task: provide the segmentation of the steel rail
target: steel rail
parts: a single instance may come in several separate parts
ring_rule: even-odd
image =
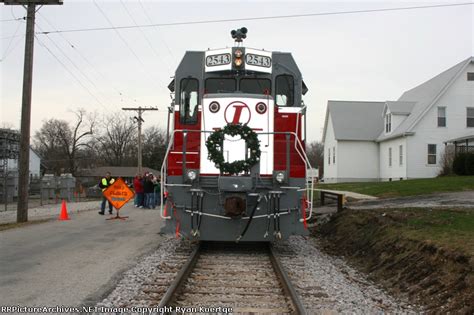
[[[294,314],[306,315],[307,313],[297,293],[290,280],[288,275],[285,270],[277,256],[276,256],[274,248],[272,244],[269,244],[270,259],[276,274],[281,281],[281,283],[285,292],[291,299],[292,303],[294,307]]]
[[[190,275],[192,273],[195,266],[200,257],[201,251],[205,245],[201,241],[191,254],[187,262],[183,266],[177,274],[175,278],[160,301],[158,307],[163,308],[166,306],[171,307],[175,302],[176,296],[182,292],[183,286]],[[295,289],[292,284],[290,279],[279,259],[272,244],[268,243],[267,252],[269,256],[272,268],[278,279],[283,289],[284,294],[290,299],[293,308],[291,314],[306,315],[307,313]]]
[[[168,289],[165,294],[160,301],[158,308],[163,308],[166,306],[171,306],[174,298],[179,291],[193,269],[199,257],[201,248],[201,243],[198,243],[197,247],[193,251],[189,259],[183,266],[178,273]]]

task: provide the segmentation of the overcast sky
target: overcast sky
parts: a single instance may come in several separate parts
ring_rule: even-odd
[[[114,31],[65,32],[60,34],[37,34],[35,45],[32,114],[32,135],[49,117],[73,119],[71,111],[80,108],[100,113],[116,111],[125,106],[158,106],[159,111],[145,113],[145,127],[155,125],[166,128],[166,108],[170,102],[168,83],[185,51],[233,46],[229,31],[245,25],[249,30],[244,46],[275,51],[287,51],[292,53],[310,90],[304,99],[308,107],[308,140],[321,140],[327,100],[395,100],[406,90],[410,89],[474,54],[474,5],[425,9],[292,18],[139,28]],[[213,20],[401,7],[440,4],[467,3],[471,1],[349,1],[344,2],[324,1],[218,1],[214,2],[184,1],[108,0],[82,1],[64,0],[63,6],[43,6],[37,13],[36,32],[45,31],[109,27],[108,18],[114,26],[122,26],[193,21]],[[25,16],[25,10],[18,6],[5,6],[0,4],[1,20],[0,61],[1,75],[1,124],[17,128],[20,124],[25,22],[9,20]]]

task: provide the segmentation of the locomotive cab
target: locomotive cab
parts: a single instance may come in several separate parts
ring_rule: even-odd
[[[220,241],[271,241],[294,235],[307,235],[306,222],[311,213],[312,187],[308,187],[307,170],[310,166],[305,153],[305,108],[301,97],[307,90],[298,67],[290,53],[274,52],[243,47],[240,39],[235,47],[214,50],[186,52],[169,87],[175,95],[170,111],[169,144],[162,170],[162,191],[168,195],[167,202],[161,210],[162,217],[166,219],[164,230],[193,239]],[[236,31],[237,35],[243,33],[241,29]]]

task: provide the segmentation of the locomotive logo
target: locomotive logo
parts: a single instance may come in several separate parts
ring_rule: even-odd
[[[226,123],[236,124],[240,123],[244,124],[248,124],[250,122],[251,116],[251,112],[248,106],[244,103],[239,101],[236,101],[231,103],[226,107],[225,111],[224,116]]]

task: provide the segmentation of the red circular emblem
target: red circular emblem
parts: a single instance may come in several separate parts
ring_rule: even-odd
[[[236,101],[231,103],[226,107],[225,111],[224,116],[226,123],[236,124],[240,123],[243,124],[247,124],[250,122],[251,116],[251,112],[248,106],[244,103],[239,101]]]

